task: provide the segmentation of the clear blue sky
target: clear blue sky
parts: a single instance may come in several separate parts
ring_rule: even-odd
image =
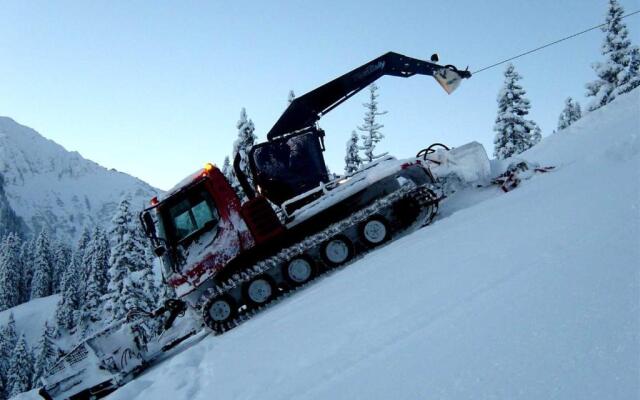
[[[322,2],[280,1],[207,2],[187,1],[42,1],[2,0],[0,6],[0,114],[37,129],[43,135],[107,167],[127,172],[165,190],[208,160],[219,163],[231,152],[240,108],[244,106],[255,123],[260,141],[284,109],[289,89],[301,94],[389,50],[424,58],[437,51],[443,63],[476,69],[604,21],[607,0],[471,1],[326,1]],[[458,145],[474,140],[482,142],[491,154],[497,95],[504,70],[503,66],[476,75],[448,97],[430,77],[397,78],[386,77],[379,80],[381,108],[390,112],[381,118],[386,136],[378,148],[402,158],[435,141]],[[584,101],[584,84],[595,77],[589,63],[598,60],[603,33],[596,31],[514,62],[532,103],[531,117],[541,125],[544,136],[552,133],[567,95]],[[328,136],[326,157],[332,170],[342,171],[345,144],[352,129],[362,121],[364,92],[320,121]],[[626,20],[634,42],[639,43],[640,15]],[[637,0],[620,0],[628,13],[640,8]]]

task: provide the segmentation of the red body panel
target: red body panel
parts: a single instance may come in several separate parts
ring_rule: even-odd
[[[244,203],[242,206],[241,214],[255,240],[257,245],[272,239],[281,234],[284,233],[285,229],[278,219],[269,202],[263,196],[259,196]]]
[[[284,229],[268,203],[264,198],[259,198],[249,201],[242,205],[235,192],[221,172],[216,167],[195,177],[193,183],[199,182],[203,177],[206,189],[210,194],[217,208],[220,219],[216,228],[203,233],[190,244],[185,251],[185,260],[180,271],[171,275],[168,279],[168,283],[174,288],[178,296],[182,297],[190,293],[208,279],[214,276],[236,257],[260,243],[282,233]],[[265,226],[264,222],[265,216],[271,223]]]

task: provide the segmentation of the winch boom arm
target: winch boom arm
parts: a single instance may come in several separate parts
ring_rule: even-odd
[[[444,66],[392,52],[389,52],[323,85],[295,99],[284,112],[268,133],[266,138],[270,141],[289,133],[312,126],[324,115],[343,102],[384,75],[396,76],[405,78],[417,74],[434,76],[447,92],[453,91],[460,79],[471,77],[470,71],[461,71],[452,66]]]

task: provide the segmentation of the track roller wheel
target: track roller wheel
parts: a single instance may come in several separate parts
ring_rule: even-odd
[[[217,333],[220,333],[224,332],[224,325],[234,319],[237,314],[237,307],[235,302],[231,296],[227,295],[221,295],[207,300],[202,309],[204,321],[206,325]]]
[[[312,279],[316,271],[314,263],[307,257],[302,256],[294,258],[284,265],[282,271],[285,278],[292,284],[297,286],[305,283]]]
[[[374,216],[361,224],[360,229],[360,235],[362,239],[368,246],[373,247],[379,245],[389,239],[390,235],[390,231],[389,226],[385,219],[379,216]]]
[[[277,288],[272,278],[267,275],[260,275],[245,284],[243,288],[243,293],[245,300],[248,305],[257,306],[263,305],[276,295]]]
[[[346,263],[353,255],[353,246],[350,240],[346,236],[340,235],[326,241],[321,248],[321,254],[324,261],[331,266],[337,266]]]

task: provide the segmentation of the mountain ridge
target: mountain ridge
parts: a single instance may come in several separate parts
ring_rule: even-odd
[[[73,240],[77,238],[83,227],[98,224],[104,226],[108,224],[117,204],[124,195],[130,196],[133,204],[141,208],[154,196],[161,192],[140,179],[114,169],[108,169],[91,160],[85,158],[76,151],[68,151],[61,145],[45,137],[30,127],[23,125],[8,117],[0,116],[0,173],[4,178],[4,187],[9,204],[16,214],[22,218],[33,235],[45,226],[60,239]]]

